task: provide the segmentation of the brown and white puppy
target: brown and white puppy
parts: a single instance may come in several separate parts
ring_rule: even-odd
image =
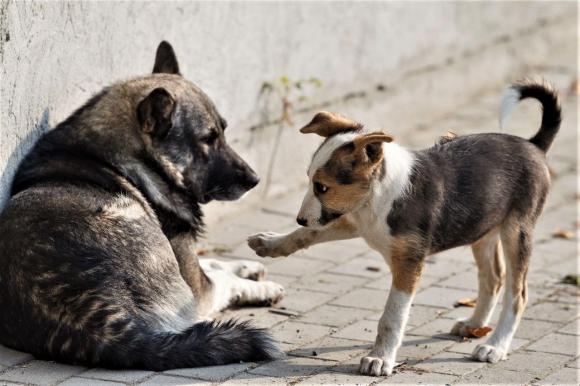
[[[479,293],[476,307],[472,317],[455,323],[451,333],[466,336],[474,328],[485,326],[489,321],[507,270],[505,296],[498,326],[487,342],[476,347],[472,357],[480,361],[497,362],[506,356],[527,300],[526,275],[532,248],[533,228],[542,210],[550,185],[550,178],[545,156],[560,126],[561,114],[556,92],[544,84],[526,82],[514,85],[507,92],[502,105],[503,121],[522,98],[533,98],[540,101],[544,110],[540,131],[529,140],[510,135],[493,133],[446,138],[430,148],[418,151],[409,151],[393,142],[389,135],[365,129],[360,124],[327,112],[320,112],[301,132],[318,134],[326,138],[314,155],[308,173],[310,184],[297,219],[302,228],[285,235],[262,233],[249,237],[249,245],[261,256],[284,256],[314,244],[334,240],[362,237],[371,247],[382,254],[392,271],[392,286],[372,351],[361,360],[360,373],[375,375],[390,375],[395,364],[396,354],[402,340],[411,304],[427,255],[464,245],[471,245],[479,271]]]

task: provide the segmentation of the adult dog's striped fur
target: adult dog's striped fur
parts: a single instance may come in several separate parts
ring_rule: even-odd
[[[326,139],[315,154],[308,173],[311,183],[297,219],[304,227],[285,235],[263,233],[250,237],[249,244],[260,256],[282,256],[321,242],[360,237],[382,254],[392,270],[392,286],[383,316],[380,320],[375,345],[371,352],[361,360],[360,370],[363,374],[382,375],[391,374],[402,338],[411,304],[427,255],[462,245],[471,245],[479,271],[479,293],[476,307],[472,316],[455,324],[451,333],[468,336],[471,329],[484,326],[488,323],[507,272],[503,309],[498,324],[489,340],[475,349],[473,358],[480,361],[496,362],[505,358],[527,301],[526,276],[532,248],[533,228],[543,208],[550,185],[550,177],[545,156],[560,126],[561,114],[556,93],[544,83],[523,82],[513,86],[508,90],[502,106],[503,122],[520,99],[536,98],[543,106],[542,124],[538,132],[529,140],[506,134],[479,134],[460,137],[446,136],[433,147],[419,151],[409,151],[392,142],[392,138],[386,134],[365,129],[359,124],[326,112],[319,113],[301,132],[321,134]]]
[[[278,352],[268,334],[245,323],[207,321],[208,316],[232,304],[276,302],[283,294],[282,287],[272,282],[258,281],[265,273],[263,265],[253,262],[197,261],[193,244],[203,225],[200,204],[213,200],[234,200],[257,184],[259,179],[252,170],[226,143],[224,137],[225,122],[205,93],[179,75],[179,67],[171,46],[163,41],[158,48],[153,74],[110,86],[94,97],[67,119],[41,138],[19,167],[13,182],[11,198],[0,217],[0,344],[44,358],[90,366],[159,370],[269,359]]]

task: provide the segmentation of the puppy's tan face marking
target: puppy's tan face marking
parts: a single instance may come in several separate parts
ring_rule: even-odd
[[[319,114],[301,131],[305,133],[316,133],[322,136],[330,135],[314,155],[308,174],[311,181],[310,187],[304,199],[298,218],[306,220],[309,226],[324,225],[330,221],[356,209],[370,193],[371,182],[374,178],[381,177],[384,171],[382,142],[391,142],[393,138],[381,132],[367,133],[361,133],[361,125],[342,117],[338,117],[324,112]]]

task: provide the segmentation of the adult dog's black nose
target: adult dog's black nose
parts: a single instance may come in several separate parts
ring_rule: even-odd
[[[296,220],[299,225],[302,226],[307,226],[307,220],[303,218],[298,217]]]
[[[260,179],[256,173],[252,171],[246,176],[247,185],[250,189],[254,187],[259,183]]]

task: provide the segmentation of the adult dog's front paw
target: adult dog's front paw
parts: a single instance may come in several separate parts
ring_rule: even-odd
[[[248,246],[254,250],[258,256],[265,257],[273,257],[286,256],[292,253],[287,247],[286,236],[272,232],[263,232],[250,236],[247,241]]]
[[[375,356],[374,357],[372,353],[367,356],[363,357],[360,362],[359,372],[364,375],[380,376],[383,375],[391,375],[394,367],[395,363],[394,361],[390,361],[388,358]]]

